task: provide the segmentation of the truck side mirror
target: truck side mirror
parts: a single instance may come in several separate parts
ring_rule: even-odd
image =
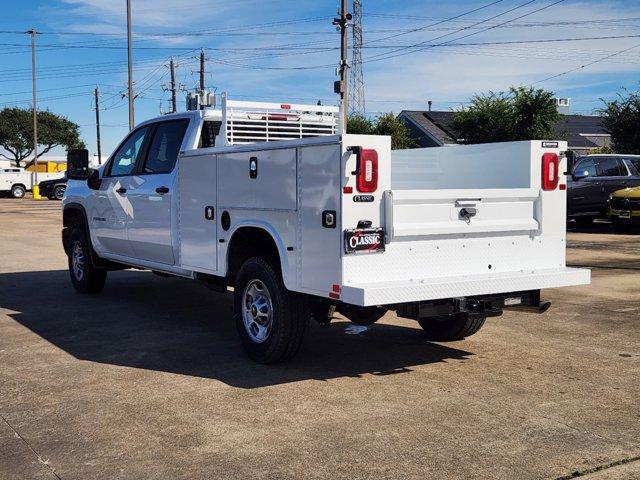
[[[67,151],[67,178],[73,180],[84,180],[88,179],[90,174],[88,149],[72,149]]]

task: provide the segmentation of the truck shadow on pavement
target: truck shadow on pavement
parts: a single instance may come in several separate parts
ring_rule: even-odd
[[[109,273],[106,288],[100,295],[90,296],[76,294],[71,287],[66,270],[0,274],[0,307],[11,311],[8,316],[52,344],[80,360],[215,379],[238,388],[254,388],[310,379],[325,380],[341,377],[357,377],[364,374],[384,375],[411,372],[410,367],[449,360],[464,360],[473,353],[428,342],[417,324],[412,328],[381,323],[374,326],[361,335],[346,335],[344,331],[349,322],[338,321],[329,328],[321,328],[312,320],[299,355],[288,364],[269,366],[255,364],[244,355],[232,318],[232,296],[212,292],[192,281],[172,278],[160,278],[148,272],[125,271]]]

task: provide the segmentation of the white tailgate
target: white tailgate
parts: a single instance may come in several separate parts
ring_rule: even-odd
[[[538,230],[539,226],[536,216],[536,203],[539,197],[538,193],[530,189],[505,189],[501,190],[405,190],[389,191],[385,193],[386,227],[387,234],[392,238],[416,236],[426,237],[447,234],[510,232]],[[465,216],[464,212],[472,212],[471,216]]]

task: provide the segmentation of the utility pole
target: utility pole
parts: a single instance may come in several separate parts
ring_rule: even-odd
[[[35,171],[34,176],[34,185],[38,185],[38,152],[37,145],[38,147],[37,116],[37,98],[36,67],[36,57],[35,44],[36,36],[38,33],[34,28],[26,32],[31,35],[31,44],[32,76],[32,106],[33,128],[33,154],[34,156],[33,163]]]
[[[362,16],[362,0],[353,0],[353,45],[352,50],[353,52],[350,76],[349,97],[349,111],[350,115],[364,116],[366,111],[365,106],[365,86],[364,82],[362,53],[363,43]]]
[[[347,10],[347,0],[341,0],[340,14],[340,18],[334,18],[333,24],[339,27],[341,35],[341,57],[339,69],[340,81],[335,83],[334,88],[335,93],[339,93],[341,105],[341,116],[342,130],[346,131],[347,120],[348,116],[348,54],[348,22],[352,19],[352,15]]]
[[[170,70],[170,81],[171,99],[172,111],[174,114],[177,110],[176,90],[175,75],[175,68],[173,58],[171,57],[169,66]]]
[[[101,146],[100,127],[99,104],[99,95],[98,86],[94,90],[95,105],[96,117],[96,128],[97,148],[98,160],[99,166],[101,163]]]
[[[134,127],[135,123],[134,116],[134,100],[133,89],[132,46],[132,36],[131,13],[131,0],[126,0],[127,20],[127,45],[128,67],[128,88],[129,110],[129,126],[131,131]]]
[[[201,49],[200,58],[199,82],[200,92],[204,94],[205,88],[205,54],[204,49]]]

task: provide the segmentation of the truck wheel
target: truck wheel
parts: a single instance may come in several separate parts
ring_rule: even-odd
[[[292,358],[299,350],[309,318],[308,308],[304,297],[285,288],[280,272],[275,262],[261,257],[255,257],[247,260],[242,266],[236,278],[234,293],[234,320],[243,345],[250,358],[257,362],[267,364],[282,362]]]
[[[387,313],[386,309],[379,307],[365,307],[349,304],[340,304],[338,307],[338,311],[352,322],[358,325],[365,326],[369,326],[373,324],[383,317]]]
[[[78,293],[89,294],[99,293],[103,288],[105,284],[107,274],[106,270],[97,269],[93,266],[90,256],[90,247],[85,232],[81,227],[76,225],[70,228],[73,229],[69,236],[69,242],[70,248],[68,258],[69,271],[72,283]]]
[[[471,317],[466,313],[460,313],[447,316],[427,317],[419,320],[420,325],[431,340],[442,341],[448,341],[461,340],[478,332],[485,322],[486,317]]]
[[[13,185],[11,189],[11,196],[14,198],[22,198],[25,196],[26,190],[24,186],[20,185]]]
[[[62,200],[64,196],[66,190],[66,186],[61,185],[54,188],[53,197],[56,200]]]

